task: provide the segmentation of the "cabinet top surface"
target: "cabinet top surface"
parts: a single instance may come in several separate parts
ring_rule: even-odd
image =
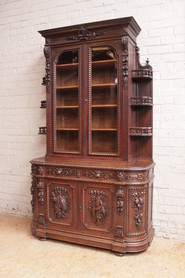
[[[128,162],[119,161],[119,162],[114,161],[114,162],[102,160],[102,161],[83,160],[75,161],[68,159],[70,158],[64,159],[61,160],[63,161],[54,161],[56,162],[48,161],[45,157],[41,157],[31,160],[30,163],[33,164],[52,165],[63,165],[67,166],[76,167],[87,168],[87,164],[89,169],[90,168],[96,168],[98,167],[102,169],[106,168],[104,169],[128,170],[132,171],[137,170],[146,170],[154,166],[156,164],[151,160],[140,160]]]
[[[55,35],[60,35],[68,33],[77,31],[81,28],[83,27],[85,28],[92,29],[96,28],[97,29],[114,27],[118,27],[125,28],[129,27],[133,30],[136,35],[137,36],[141,30],[141,29],[135,20],[134,17],[126,17],[122,18],[119,18],[108,20],[99,21],[95,22],[87,23],[83,23],[76,25],[69,26],[51,29],[38,31],[42,36],[46,38]]]

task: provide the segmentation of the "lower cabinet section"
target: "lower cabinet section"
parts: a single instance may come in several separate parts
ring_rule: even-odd
[[[132,179],[127,177],[129,169],[123,172],[123,180],[119,181],[116,180],[108,181],[102,179],[93,181],[85,177],[76,179],[71,178],[67,175],[61,176],[58,174],[52,175],[45,170],[46,166],[34,163],[32,164],[32,183],[31,192],[33,196],[31,204],[33,212],[32,233],[41,238],[49,238],[102,248],[111,250],[121,255],[127,252],[139,252],[147,249],[153,237],[154,231],[152,227],[152,206],[153,176],[152,165],[147,170],[143,169],[139,170],[139,181],[135,171]]]

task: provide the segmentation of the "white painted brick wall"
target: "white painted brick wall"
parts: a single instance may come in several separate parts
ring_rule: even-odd
[[[124,0],[5,0],[1,0],[0,6],[0,120],[0,211],[25,215],[30,215],[30,166],[29,162],[32,158],[45,155],[45,136],[38,136],[38,126],[45,125],[45,111],[39,108],[41,100],[45,100],[45,88],[39,84],[44,74],[45,62],[42,50],[45,40],[36,32],[40,30],[87,22],[129,16],[134,16],[142,29],[138,39],[138,44],[141,50],[141,62],[145,62],[148,57],[154,70],[154,159],[156,163],[155,174],[154,203],[153,212],[154,224],[157,236],[174,239],[185,240],[185,0]]]

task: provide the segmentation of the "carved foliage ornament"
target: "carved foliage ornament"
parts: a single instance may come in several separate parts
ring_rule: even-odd
[[[97,32],[93,31],[95,32],[90,31],[85,27],[87,26],[83,26],[83,25],[79,27],[78,34],[76,35],[71,36],[66,38],[66,40],[76,40],[74,41],[83,40],[87,40],[96,38],[97,36],[101,36],[105,34],[101,32]]]
[[[100,178],[107,179],[116,179],[120,181],[124,180],[123,179],[123,172],[115,172],[117,173],[111,172],[106,172],[99,170],[94,170],[92,171],[86,171],[82,172],[82,176],[88,177],[91,178],[102,179]]]
[[[46,170],[47,174],[52,174],[60,176],[73,176],[75,175],[75,171],[71,169],[66,169],[62,168],[58,167],[60,168],[52,168],[54,169],[50,168],[47,168]]]
[[[32,211],[33,213],[34,211],[35,204],[34,199],[34,195],[36,182],[36,178],[34,176],[32,179],[32,184],[30,189],[32,197],[31,203]]]
[[[107,194],[105,192],[97,190],[92,190],[89,192],[90,198],[90,199],[88,202],[88,210],[90,214],[91,220],[97,225],[98,225],[105,221],[109,214],[109,202]]]
[[[143,209],[144,205],[144,201],[143,197],[145,193],[144,191],[141,192],[133,193],[133,198],[132,207],[134,210],[134,216],[133,216],[135,223],[136,228],[137,228],[139,231],[141,227],[144,214],[144,210]]]
[[[121,215],[123,213],[124,207],[124,198],[123,200],[124,196],[124,192],[122,188],[120,187],[119,187],[116,193],[117,199],[117,213]]]
[[[40,181],[39,179],[37,183],[38,193],[38,200],[39,204],[43,205],[45,200],[44,199],[44,181],[40,179]]]
[[[46,73],[44,78],[43,76],[43,80],[42,85],[45,85],[47,89],[48,94],[49,93],[50,81],[50,48],[48,47],[44,47],[44,53],[46,60],[46,67],[45,69]]]
[[[122,60],[123,64],[122,71],[123,69],[123,79],[124,87],[127,88],[128,86],[128,36],[126,35],[121,37],[121,42],[123,49],[123,56]]]
[[[70,210],[70,203],[69,190],[64,187],[57,186],[59,187],[54,187],[51,192],[50,198],[52,202],[54,209],[54,213],[56,218],[60,218],[64,219],[67,218],[68,215]]]

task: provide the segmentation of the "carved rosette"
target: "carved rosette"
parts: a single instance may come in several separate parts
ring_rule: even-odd
[[[128,37],[129,36],[125,35],[121,37],[121,42],[123,49],[122,59],[123,65],[122,69],[123,71],[123,79],[124,87],[127,88],[128,86]]]
[[[88,202],[88,210],[90,214],[91,219],[94,223],[94,224],[98,225],[105,221],[109,214],[109,202],[107,194],[105,192],[97,190],[92,190],[88,193],[90,194],[90,199]]]
[[[144,205],[144,201],[143,197],[145,193],[146,192],[143,191],[139,192],[133,193],[133,197],[132,208],[134,209],[134,213],[133,217],[135,222],[135,225],[138,230],[140,230],[141,227],[144,214],[144,209],[143,211]]]
[[[124,192],[122,188],[120,186],[117,190],[116,194],[117,200],[117,213],[121,215],[123,213],[124,207]]]
[[[78,34],[76,35],[71,36],[66,38],[66,40],[78,41],[85,40],[93,39],[99,36],[103,36],[105,34],[101,32],[95,32],[95,31],[93,32],[88,30],[87,27],[82,25],[83,26],[80,26],[78,30]]]
[[[43,76],[43,80],[42,85],[45,85],[48,93],[50,92],[50,48],[45,46],[44,49],[44,53],[46,60],[46,67],[45,69],[46,73],[44,78]]]
[[[65,219],[67,218],[70,210],[70,203],[69,190],[64,187],[56,186],[58,187],[54,187],[51,192],[50,198],[52,202],[54,209],[54,213],[56,218],[60,218]]]

